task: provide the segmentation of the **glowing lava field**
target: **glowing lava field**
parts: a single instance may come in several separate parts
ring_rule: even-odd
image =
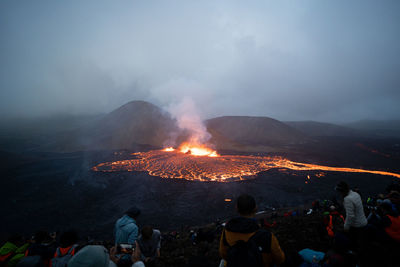
[[[163,150],[153,150],[146,152],[139,152],[131,154],[137,158],[110,162],[100,163],[92,168],[93,171],[109,172],[132,171],[147,171],[150,175],[165,178],[179,178],[189,180],[224,182],[242,180],[251,178],[263,171],[274,169],[288,169],[298,171],[308,171],[315,170],[341,172],[360,173],[367,173],[391,176],[400,178],[400,174],[384,171],[370,170],[342,167],[334,167],[296,162],[280,157],[267,156],[237,155],[219,155],[214,151],[210,150],[209,154],[200,152],[195,149],[176,150],[172,148],[168,148]]]

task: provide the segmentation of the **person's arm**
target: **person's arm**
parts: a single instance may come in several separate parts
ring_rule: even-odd
[[[285,255],[281,248],[277,239],[274,234],[271,233],[271,249],[272,259],[274,263],[275,264],[279,265],[283,263],[285,260]]]
[[[346,213],[346,216],[344,226],[344,230],[347,231],[349,230],[355,218],[354,206],[350,199],[346,198],[344,200],[344,205]]]
[[[130,244],[134,244],[136,241],[138,237],[138,227],[135,225],[131,230],[129,235],[128,236],[128,243]]]
[[[110,259],[113,262],[117,265],[118,265],[119,261],[121,257],[122,256],[117,256],[116,254],[117,250],[115,246],[111,248],[109,253]]]
[[[220,240],[219,251],[219,253],[222,259],[226,259],[227,255],[227,253],[228,247],[224,244],[225,242],[224,243],[225,233],[225,228],[222,232]]]
[[[136,248],[135,249],[133,252],[131,257],[132,263],[135,263],[141,261],[141,252],[139,244],[135,241]]]

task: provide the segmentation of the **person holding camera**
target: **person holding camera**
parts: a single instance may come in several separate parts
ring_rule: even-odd
[[[125,212],[125,214],[119,219],[118,219],[115,225],[115,247],[122,251],[130,245],[132,249],[133,248],[139,249],[136,245],[136,241],[138,237],[138,231],[139,233],[138,227],[136,221],[137,217],[140,215],[141,211],[135,205]],[[132,264],[131,258],[128,253],[122,253],[118,255],[119,259],[119,266],[131,266]],[[116,251],[119,253],[121,251]]]
[[[110,260],[114,262],[117,266],[131,266],[126,264],[126,261],[123,260],[123,255],[130,255],[130,259],[132,264],[131,267],[143,267],[145,266],[143,262],[141,260],[141,251],[139,246],[137,242],[135,240],[135,244],[133,245],[124,246],[124,244],[118,245],[120,246],[115,246],[110,249]],[[123,261],[125,262],[121,262],[121,260]]]

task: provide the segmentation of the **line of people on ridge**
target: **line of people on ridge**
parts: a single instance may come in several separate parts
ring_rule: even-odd
[[[400,188],[399,184],[392,184],[387,189],[387,195],[380,194],[377,198],[368,198],[364,209],[358,189],[351,190],[348,184],[342,181],[335,187],[336,191],[340,193],[343,198],[344,216],[337,211],[338,203],[333,203],[329,201],[325,201],[323,206],[324,224],[332,245],[330,250],[326,253],[309,249],[303,249],[298,253],[301,257],[303,261],[300,267],[329,266],[400,266],[400,258],[396,255],[400,249],[400,218],[398,213],[400,206]],[[313,210],[320,211],[320,206],[317,201],[313,203]],[[368,217],[364,216],[368,213]]]
[[[334,208],[327,214],[329,219],[326,225],[326,231],[332,242],[332,248],[326,253],[305,249],[301,250],[298,254],[302,259],[301,267],[311,267],[322,266],[326,267],[345,266],[398,266],[399,260],[396,252],[400,251],[400,218],[399,213],[400,191],[398,187],[389,189],[388,199],[377,199],[378,204],[377,209],[372,209],[367,219],[365,215],[363,204],[359,193],[350,189],[349,185],[341,180],[334,189],[342,196],[345,217]],[[260,227],[255,218],[257,209],[255,199],[248,195],[240,195],[236,203],[236,209],[240,216],[232,219],[227,222],[221,234],[219,249],[222,260],[219,267],[226,266],[230,267],[239,266],[275,266],[285,263],[285,256],[276,237],[269,231]],[[342,228],[334,228],[333,217],[338,218]],[[378,246],[383,254],[376,250]]]
[[[135,267],[154,266],[160,256],[161,240],[161,234],[159,230],[154,229],[148,225],[143,227],[140,232],[135,219],[140,215],[140,211],[137,207],[132,207],[115,223],[115,245],[108,251],[104,246],[98,245],[94,245],[78,246],[78,234],[74,231],[68,231],[61,234],[57,243],[55,233],[49,234],[43,231],[38,232],[27,242],[20,236],[11,237],[0,249],[0,266],[15,267],[89,267]]]
[[[39,232],[35,235],[31,244],[24,244],[23,240],[16,238],[12,239],[0,248],[0,260],[7,260],[7,266],[49,266],[53,267],[62,266],[76,267],[83,266],[130,266],[134,267],[155,266],[160,255],[161,241],[160,231],[154,229],[150,226],[144,226],[140,232],[136,220],[141,211],[136,207],[132,207],[116,222],[114,231],[115,245],[108,252],[105,247],[96,245],[88,245],[82,248],[77,245],[78,238],[75,232],[65,232],[60,237],[60,243],[55,242],[57,236]],[[400,240],[400,218],[398,214],[400,200],[399,187],[391,191],[388,198],[379,198],[374,201],[367,200],[367,205],[371,206],[373,201],[377,206],[372,208],[367,220],[360,194],[350,189],[347,183],[341,182],[334,188],[342,195],[345,213],[345,217],[333,209],[329,214],[329,219],[326,227],[327,233],[333,239],[333,249],[327,253],[304,249],[298,253],[304,259],[300,266],[304,267],[311,266],[360,266],[382,266],[383,261],[374,262],[366,245],[372,241],[383,243],[385,249],[399,248]],[[257,207],[255,200],[252,196],[245,194],[237,197],[236,208],[239,216],[229,220],[222,231],[219,246],[219,252],[222,259],[220,265],[229,267],[242,266],[273,266],[285,264],[285,256],[275,235],[261,226],[255,218]],[[339,258],[350,252],[358,256],[358,262],[350,262]],[[333,219],[335,215],[343,225],[343,233],[334,226]]]

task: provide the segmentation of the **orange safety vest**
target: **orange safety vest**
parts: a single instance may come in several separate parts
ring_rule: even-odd
[[[334,237],[333,226],[333,217],[330,213],[329,218],[329,222],[326,228],[327,231],[329,236],[332,237]],[[345,221],[344,217],[340,214],[341,219],[342,217],[343,222]]]
[[[66,248],[58,247],[55,253],[53,258],[62,257],[68,254],[72,255],[73,257],[75,254],[75,250],[77,246],[78,245],[72,245]],[[50,260],[49,266],[52,267],[52,261]]]
[[[387,216],[391,221],[391,225],[385,228],[386,233],[393,239],[397,241],[398,242],[400,242],[400,216],[395,217],[388,215]]]

